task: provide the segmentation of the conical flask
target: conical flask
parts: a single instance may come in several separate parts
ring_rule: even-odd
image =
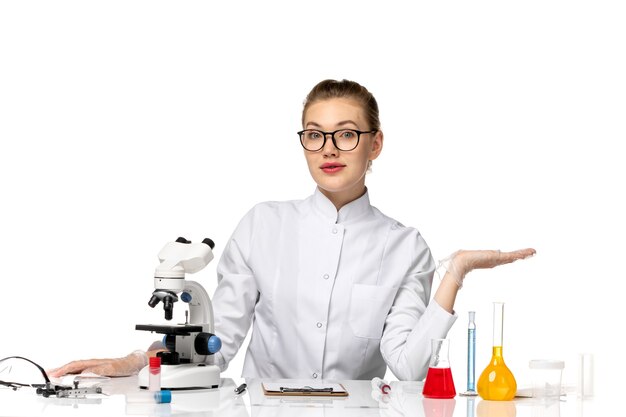
[[[456,392],[452,376],[449,359],[449,340],[445,339],[431,339],[432,350],[429,368],[423,388],[423,396],[427,398],[447,399],[456,397]]]
[[[493,302],[493,348],[491,360],[478,379],[477,390],[480,397],[486,400],[505,401],[514,399],[517,389],[517,384],[514,376],[505,363],[503,357],[503,319],[504,303]]]

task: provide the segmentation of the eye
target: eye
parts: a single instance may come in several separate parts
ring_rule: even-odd
[[[344,130],[339,132],[338,133],[338,137],[344,139],[353,139],[357,137],[357,133],[355,131],[349,130]]]
[[[321,132],[313,130],[310,130],[305,132],[305,138],[309,140],[319,140],[323,138],[323,136]]]

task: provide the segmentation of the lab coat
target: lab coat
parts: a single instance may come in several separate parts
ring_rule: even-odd
[[[224,370],[237,352],[252,325],[252,333],[241,376],[258,378],[369,379],[376,376],[383,377],[388,366],[399,380],[419,380],[425,377],[431,353],[431,338],[445,338],[457,316],[446,311],[434,301],[429,303],[435,265],[429,249],[419,232],[386,216],[370,204],[368,193],[337,211],[333,204],[317,189],[312,196],[304,200],[259,203],[244,216],[225,248],[217,268],[218,284],[213,299],[216,333],[222,340],[222,350],[216,354],[215,362]]]

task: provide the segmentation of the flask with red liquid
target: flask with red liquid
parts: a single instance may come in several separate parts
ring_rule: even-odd
[[[432,349],[430,363],[423,390],[423,396],[427,398],[447,399],[456,397],[456,392],[451,371],[449,359],[449,340],[445,339],[432,339]]]

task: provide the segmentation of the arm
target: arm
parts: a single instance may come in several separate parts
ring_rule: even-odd
[[[444,338],[456,320],[457,316],[445,310],[436,302],[429,302],[430,290],[435,268],[432,259],[427,269],[409,275],[404,278],[386,320],[380,346],[382,356],[390,369],[399,380],[408,381],[422,380],[426,374],[430,357],[430,340],[434,338]]]
[[[435,338],[444,338],[457,317],[444,309],[436,302],[430,302],[432,282],[436,265],[428,247],[419,233],[411,231],[398,246],[402,257],[394,262],[409,263],[400,282],[394,301],[386,319],[380,344],[381,353],[389,368],[399,380],[420,380],[425,377],[430,356],[430,339]],[[456,289],[451,295],[456,297]]]
[[[255,306],[259,293],[254,277],[250,268],[248,267],[244,253],[247,245],[239,241],[235,235],[229,243],[222,256],[217,269],[218,275],[218,284],[213,299],[213,305],[215,321],[215,333],[222,339],[222,348],[215,356],[215,363],[223,371],[228,367],[228,363],[234,358],[245,338],[251,325]]]
[[[433,297],[435,302],[428,303],[433,274],[435,268],[427,246],[419,237],[417,248],[423,248],[418,254],[416,263],[411,272],[403,281],[386,321],[381,344],[381,352],[387,364],[399,380],[422,380],[425,376],[430,356],[430,340],[434,338],[444,338],[455,321],[454,305],[458,291],[466,274],[474,269],[491,268],[533,255],[535,249],[528,249],[506,253],[498,251],[458,251],[452,257],[446,273]]]
[[[242,219],[225,247],[217,267],[218,284],[212,299],[214,314],[215,333],[222,341],[222,349],[215,354],[214,364],[219,366],[222,371],[226,370],[230,361],[234,358],[241,346],[248,332],[253,321],[255,307],[260,295],[260,291],[250,261],[250,255],[253,250],[254,236],[264,219],[258,214],[260,205],[256,205]]]

